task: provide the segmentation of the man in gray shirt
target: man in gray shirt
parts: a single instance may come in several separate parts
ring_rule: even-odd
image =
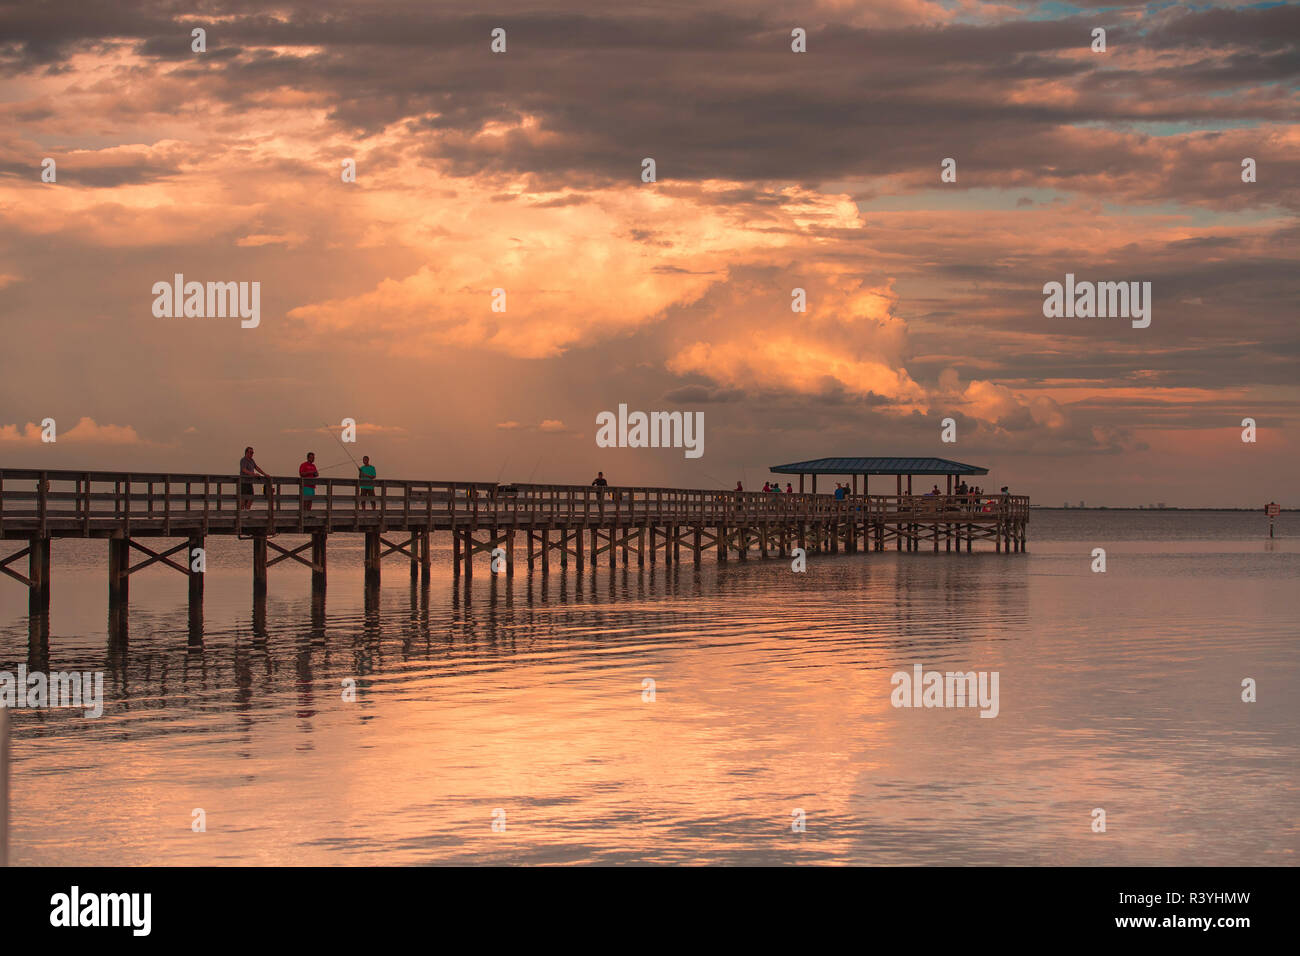
[[[265,471],[258,466],[253,457],[254,451],[253,446],[247,446],[244,451],[244,455],[240,463],[240,489],[241,509],[251,509],[252,501],[252,496],[254,492],[252,478],[259,474],[265,477],[270,477]]]

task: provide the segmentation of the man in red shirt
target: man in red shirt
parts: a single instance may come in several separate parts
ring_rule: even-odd
[[[308,452],[305,460],[299,467],[302,495],[302,508],[307,511],[311,510],[315,489],[315,482],[311,480],[318,477],[318,470],[314,463],[315,459],[315,452]]]

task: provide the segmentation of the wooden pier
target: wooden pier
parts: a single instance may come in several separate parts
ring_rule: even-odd
[[[254,479],[254,495],[241,496],[239,476],[0,469],[0,538],[25,544],[0,560],[0,571],[29,588],[32,611],[49,609],[52,541],[61,538],[102,538],[108,540],[108,586],[111,604],[127,602],[130,575],[157,564],[187,576],[191,611],[202,607],[205,538],[217,534],[251,541],[254,595],[266,593],[269,568],[288,559],[312,568],[313,589],[325,589],[330,535],[364,534],[366,582],[377,583],[384,558],[406,559],[411,579],[430,578],[430,537],[439,532],[451,535],[454,574],[471,582],[479,554],[488,559],[493,573],[514,575],[518,545],[530,571],[608,566],[680,563],[683,549],[696,566],[710,549],[719,561],[789,556],[795,547],[813,553],[921,550],[971,552],[975,542],[991,542],[996,551],[1024,551],[1030,500],[1022,496],[893,495],[776,493],[650,488],[365,479],[375,492],[365,497],[359,479],[317,478],[310,498],[297,477]],[[306,536],[303,543],[280,543],[280,537]],[[26,557],[26,574],[14,569]]]

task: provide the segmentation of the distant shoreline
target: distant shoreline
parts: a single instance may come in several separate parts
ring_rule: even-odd
[[[1090,506],[1082,507],[1072,506],[1067,508],[1058,506],[1036,505],[1030,504],[1030,511],[1110,511],[1173,512],[1212,512],[1255,513],[1265,516],[1262,507],[1254,508],[1201,507],[1175,507],[1153,508],[1126,506]],[[1299,509],[1281,508],[1279,514],[1287,514],[1296,513]]]

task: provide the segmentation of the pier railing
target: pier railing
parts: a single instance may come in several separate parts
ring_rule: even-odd
[[[463,524],[509,526],[655,523],[729,526],[787,521],[865,520],[888,523],[1024,521],[1028,518],[1029,500],[1026,496],[888,495],[835,495],[629,486],[554,485],[323,477],[315,478],[52,470],[0,469],[0,534],[8,537],[146,532],[156,534],[274,529],[279,531],[457,527]]]

